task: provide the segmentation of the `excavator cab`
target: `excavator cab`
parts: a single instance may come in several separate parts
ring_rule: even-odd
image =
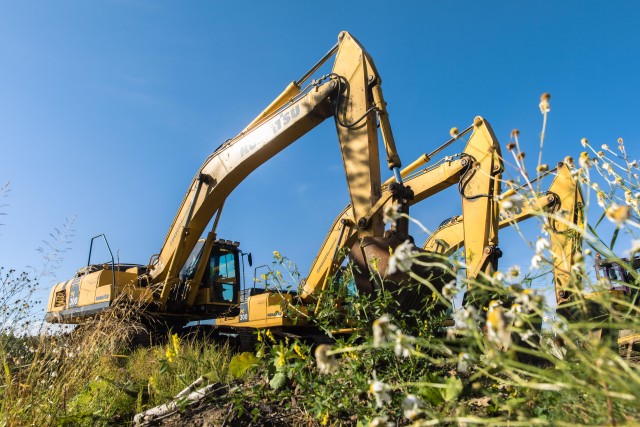
[[[207,244],[206,239],[200,239],[192,251],[180,273],[180,283],[198,291],[195,297],[195,306],[201,308],[205,312],[228,310],[233,306],[239,304],[242,262],[242,252],[239,248],[239,242],[219,239]]]
[[[628,284],[635,282],[630,272],[617,262],[602,259],[601,254],[596,254],[595,266],[596,278],[606,280],[610,285],[610,289],[613,291],[621,291],[628,296],[631,294],[631,290]],[[637,271],[640,267],[640,257],[636,257],[633,261],[623,257],[622,261],[628,264]]]

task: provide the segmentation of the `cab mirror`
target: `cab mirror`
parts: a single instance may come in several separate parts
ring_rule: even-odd
[[[247,257],[248,263],[250,268],[251,267],[252,267],[253,262],[252,261],[252,255],[250,252]]]

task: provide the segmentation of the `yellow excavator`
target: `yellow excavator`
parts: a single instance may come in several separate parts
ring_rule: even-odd
[[[386,233],[381,206],[382,187],[378,146],[378,127],[385,147],[387,166],[393,171],[394,181],[386,186],[386,196],[406,214],[413,193],[402,181],[400,158],[397,153],[381,87],[381,79],[370,56],[354,37],[342,31],[336,45],[315,65],[298,80],[292,83],[236,137],[226,141],[207,158],[192,181],[164,241],[161,251],[145,265],[115,263],[91,264],[91,253],[87,266],[79,270],[74,278],[58,284],[51,290],[46,315],[48,322],[80,323],[107,310],[119,301],[141,303],[145,312],[154,314],[169,324],[182,325],[189,321],[219,317],[220,322],[258,327],[253,321],[255,315],[260,327],[275,325],[293,325],[293,321],[283,315],[282,306],[291,302],[293,295],[277,293],[250,294],[245,302],[240,301],[240,269],[242,253],[237,242],[217,238],[216,229],[227,197],[255,169],[326,119],[332,117],[335,123],[350,197],[356,244],[352,248],[352,255],[361,262],[363,276],[371,287],[381,286],[380,280],[370,279],[371,261],[376,260],[378,278],[384,278],[385,287],[400,287],[409,277],[404,273],[386,276],[389,253],[408,238],[408,221],[403,218]],[[335,55],[332,72],[303,86],[328,59]],[[435,269],[425,272],[416,267],[415,273],[423,276],[428,274],[434,282],[444,283],[446,272]],[[302,294],[303,301],[314,292],[311,287]],[[211,222],[211,230],[204,233]],[[479,158],[487,153],[477,153]]]

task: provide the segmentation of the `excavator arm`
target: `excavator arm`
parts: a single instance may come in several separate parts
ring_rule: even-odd
[[[433,167],[414,172],[433,157],[433,153],[424,155],[403,170],[404,184],[412,190],[414,197],[409,201],[410,205],[420,202],[445,189],[458,184],[462,200],[463,212],[476,218],[475,228],[483,230],[470,244],[467,261],[473,268],[474,274],[480,271],[488,272],[494,269],[491,256],[497,248],[498,211],[496,194],[499,194],[502,165],[499,144],[488,122],[480,117],[476,117],[473,126],[468,129],[473,131],[462,153]],[[326,287],[328,278],[332,277],[344,260],[347,253],[357,241],[358,222],[354,216],[351,207],[347,206],[335,220],[315,258],[301,294],[303,301],[311,301],[318,292]],[[381,197],[361,221],[379,214],[394,203],[391,193],[392,182],[388,181],[383,186]],[[473,212],[480,209],[480,213]]]

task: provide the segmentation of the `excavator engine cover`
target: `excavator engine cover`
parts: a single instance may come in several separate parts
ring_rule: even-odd
[[[392,274],[388,273],[389,263],[391,255],[402,242],[395,234],[387,237],[367,237],[353,247],[349,255],[356,268],[354,268],[354,278],[358,291],[365,294],[373,294],[375,290],[382,288],[386,291],[393,292],[400,311],[407,312],[413,309],[422,310],[433,301],[432,290],[426,285],[410,277],[409,273],[397,270]],[[411,266],[411,271],[417,276],[429,281],[434,288],[441,292],[443,286],[455,279],[450,264],[441,257],[436,258],[433,254],[415,246],[412,250],[414,259],[419,260],[420,264],[414,262]],[[420,265],[424,263],[430,266]]]

